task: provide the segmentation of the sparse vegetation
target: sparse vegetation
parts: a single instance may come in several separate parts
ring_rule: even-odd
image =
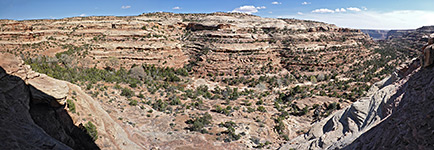
[[[198,131],[202,133],[206,133],[207,131],[206,129],[202,129],[206,126],[210,124],[211,124],[212,120],[212,116],[208,113],[206,113],[199,117],[200,116],[198,116],[186,121],[186,123],[191,125],[189,129],[189,130],[194,131]]]
[[[130,97],[134,96],[134,92],[127,88],[123,88],[121,94],[123,96],[125,96],[129,98]]]
[[[69,111],[73,112],[71,113],[76,113],[75,102],[74,104],[73,100],[68,99],[67,101],[67,105],[69,109]]]
[[[254,148],[275,148],[284,140],[289,140],[291,124],[288,118],[293,117],[314,122],[320,120],[363,96],[373,83],[392,73],[397,65],[414,55],[401,48],[382,43],[375,49],[370,45],[371,41],[360,37],[357,32],[320,31],[318,36],[292,36],[299,34],[310,35],[316,32],[309,29],[255,27],[236,30],[226,30],[223,23],[216,26],[203,26],[213,31],[199,30],[184,30],[190,23],[202,24],[203,18],[211,14],[181,14],[145,13],[140,16],[152,16],[155,20],[139,20],[143,23],[119,24],[112,24],[110,30],[130,30],[141,34],[116,36],[106,32],[88,34],[84,28],[90,28],[94,26],[72,27],[73,32],[67,33],[66,38],[53,34],[45,37],[48,41],[20,45],[25,48],[7,49],[6,51],[22,57],[33,70],[61,80],[65,80],[78,85],[94,99],[108,107],[112,105],[106,112],[122,114],[118,121],[135,127],[137,121],[125,115],[128,109],[135,109],[143,118],[157,120],[167,116],[178,120],[169,123],[171,130],[168,134],[179,135],[178,128],[187,126],[187,130],[208,134],[221,141],[232,142],[246,137],[242,131],[255,132],[263,131],[270,135],[280,136],[266,139],[271,141],[263,141],[264,135],[258,134],[258,139],[251,138]],[[312,26],[328,26],[317,22],[287,19],[282,21]],[[180,24],[169,25],[157,23],[176,15],[178,21],[183,20]],[[88,133],[96,140],[97,136],[95,126],[89,121],[85,126]],[[235,44],[258,47],[258,49],[226,50]],[[67,105],[70,112],[78,114],[74,101],[68,98]],[[128,43],[124,45],[109,47],[97,44],[101,42]],[[7,37],[2,36],[0,40],[20,40],[18,35]],[[46,53],[55,48],[62,49],[54,55]],[[63,26],[56,29],[70,32],[70,27]],[[43,39],[43,35],[31,35],[31,38]],[[252,34],[253,38],[239,38],[246,34]],[[219,122],[213,122],[211,116],[218,117]],[[358,43],[353,45],[344,44],[343,41]],[[239,120],[252,120],[251,125]],[[231,24],[237,24],[235,20],[226,20]],[[312,48],[304,45],[308,44],[319,45]],[[275,48],[269,49],[260,46],[267,45]],[[39,30],[39,26],[34,24],[35,30]],[[74,43],[68,46],[60,43]],[[3,31],[9,30],[1,25]],[[179,123],[179,118],[185,119]]]
[[[95,141],[98,139],[98,132],[96,127],[93,123],[89,121],[90,122],[87,122],[84,126],[85,129],[88,135]]]

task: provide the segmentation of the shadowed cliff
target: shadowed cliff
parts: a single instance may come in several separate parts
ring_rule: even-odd
[[[309,132],[294,139],[289,143],[282,146],[281,149],[288,149],[292,148],[301,149],[433,149],[434,134],[434,75],[434,69],[432,66],[427,68],[420,68],[418,60],[414,59],[397,68],[396,72],[390,77],[378,82],[372,86],[367,95],[343,110],[337,112],[331,116],[319,122],[315,123]]]
[[[403,97],[397,105],[395,105],[394,112],[380,123],[360,136],[353,142],[343,149],[434,149],[434,71],[434,67],[428,67],[420,70],[410,77],[410,79],[404,84],[400,90],[403,92],[397,97]]]
[[[63,107],[64,107],[57,102],[55,98],[37,89],[31,85],[28,85],[19,77],[7,74],[5,70],[0,66],[0,144],[3,149],[99,149],[90,136],[85,132],[84,128],[75,126],[71,118]]]

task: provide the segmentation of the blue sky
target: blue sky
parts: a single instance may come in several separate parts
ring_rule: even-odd
[[[316,20],[334,24],[344,27],[371,29],[406,29],[417,28],[424,25],[434,25],[434,0],[73,0],[0,0],[0,19],[41,19],[60,18],[78,16],[89,16],[112,15],[120,16],[131,15],[138,15],[145,12],[156,12],[193,13],[230,12],[239,12],[248,13],[264,17],[279,18],[291,18]]]

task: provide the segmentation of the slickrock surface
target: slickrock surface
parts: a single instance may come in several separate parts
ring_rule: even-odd
[[[28,65],[24,65],[22,60],[10,54],[6,54],[0,53],[0,58],[4,58],[0,63],[0,67],[4,67],[5,71],[2,75],[2,82],[1,86],[4,102],[1,106],[7,108],[2,114],[6,114],[14,119],[1,121],[3,124],[2,129],[6,135],[1,138],[7,138],[1,141],[16,140],[16,145],[7,145],[3,148],[7,147],[21,149],[44,149],[54,147],[54,149],[68,149],[68,146],[77,149],[93,149],[97,148],[88,136],[77,127],[80,123],[84,124],[91,120],[97,127],[100,138],[96,143],[102,148],[115,149],[138,149],[139,147],[128,139],[128,135],[125,132],[117,123],[112,120],[96,101],[86,94],[77,86],[67,82],[58,80],[32,71]],[[78,116],[67,112],[60,102],[65,102],[67,98],[71,98],[73,92],[75,95],[75,104],[79,112],[87,115],[85,116]],[[28,141],[25,139],[29,137],[35,138]],[[95,116],[88,116],[87,114],[92,114]],[[53,92],[53,95],[48,94]]]
[[[432,114],[434,108],[433,93],[434,78],[433,80],[434,69],[432,67],[420,69],[418,65],[420,61],[414,60],[408,62],[400,67],[395,74],[374,85],[371,89],[367,97],[362,98],[345,109],[339,111],[328,118],[316,123],[308,133],[300,136],[292,140],[287,144],[281,147],[281,149],[288,149],[292,148],[301,149],[370,149],[395,149],[399,148],[418,149],[432,149],[434,146],[432,142],[434,138],[432,135],[434,127],[434,120]]]
[[[28,87],[23,80],[15,76],[8,75],[4,69],[0,67],[0,91],[1,89],[0,98],[0,113],[2,114],[0,120],[0,143],[4,149],[71,149],[71,148],[55,139],[49,136],[45,131],[35,124],[29,112],[30,106],[31,95]]]
[[[361,135],[353,142],[344,148],[347,149],[434,149],[434,99],[434,67],[430,67],[419,70],[409,77],[408,81],[402,85],[397,96],[398,96],[394,103],[389,104],[387,108],[389,116],[368,131]]]

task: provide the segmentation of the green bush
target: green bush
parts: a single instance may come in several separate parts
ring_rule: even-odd
[[[95,142],[98,138],[98,134],[96,126],[91,122],[90,121],[84,125],[84,127],[88,135],[91,136],[91,137]]]
[[[257,111],[263,112],[267,112],[265,108],[266,107],[260,106],[257,108]]]
[[[168,104],[173,105],[182,105],[182,102],[180,100],[178,96],[175,96],[170,98],[169,97],[170,103]]]
[[[132,88],[136,88],[137,86],[137,84],[135,83],[131,83],[129,86]]]
[[[69,98],[67,101],[67,105],[69,109],[72,113],[76,113],[75,103],[71,100]]]
[[[160,111],[165,111],[168,105],[166,102],[164,102],[160,99],[158,100],[154,103],[152,105],[153,109]]]
[[[255,109],[251,107],[247,107],[247,112],[249,112],[250,113],[255,111]]]
[[[134,96],[134,92],[127,88],[123,88],[121,92],[121,96],[125,96],[129,98],[133,96]]]
[[[129,105],[134,106],[136,106],[138,103],[138,101],[136,100],[130,100]]]
[[[215,105],[215,111],[218,113],[224,114],[228,116],[231,114],[232,108],[231,106],[227,106],[226,108],[223,108],[219,105]]]
[[[207,131],[204,129],[203,128],[211,123],[212,119],[212,116],[208,113],[206,113],[200,117],[197,117],[186,121],[187,124],[191,124],[191,127],[189,129],[192,131],[199,131],[203,133]]]
[[[227,134],[227,138],[224,139],[225,142],[229,142],[238,140],[242,137],[241,136],[240,134],[236,134],[235,131],[236,123],[235,123],[231,121],[227,121],[229,122],[221,123],[218,125],[221,127],[225,127],[228,129],[225,131],[221,133],[226,134]]]

